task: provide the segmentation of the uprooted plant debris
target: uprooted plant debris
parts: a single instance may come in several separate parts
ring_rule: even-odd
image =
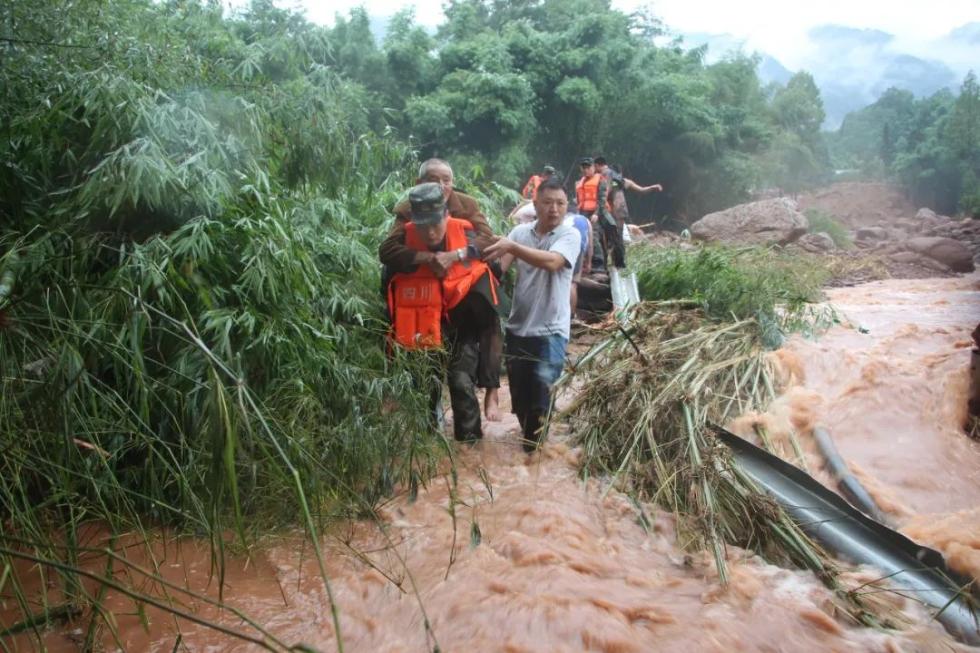
[[[895,626],[902,620],[886,602],[848,590],[841,579],[842,566],[800,529],[798,525],[737,466],[727,448],[713,437],[710,424],[722,424],[747,411],[763,411],[777,393],[777,374],[763,339],[767,328],[754,318],[725,322],[711,320],[691,302],[645,302],[632,308],[625,325],[611,327],[607,336],[586,352],[559,384],[575,389],[576,395],[561,416],[569,418],[573,437],[583,450],[583,466],[589,473],[607,475],[618,488],[643,501],[650,501],[677,516],[679,542],[690,548],[712,551],[722,583],[727,582],[726,547],[735,546],[753,550],[772,563],[810,569],[837,593],[841,611],[860,623]]]

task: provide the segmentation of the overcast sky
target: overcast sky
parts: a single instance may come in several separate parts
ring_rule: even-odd
[[[916,0],[911,2],[899,0],[690,0],[658,0],[654,2],[639,0],[611,0],[614,7],[627,12],[649,5],[671,31],[681,33],[728,33],[746,40],[748,50],[760,50],[774,56],[793,70],[806,61],[809,50],[806,34],[810,27],[825,24],[837,24],[851,27],[880,29],[896,36],[895,47],[922,56],[928,56],[928,42],[967,22],[980,21],[980,0]],[[336,12],[346,14],[350,8],[362,5],[374,16],[389,16],[405,6],[415,6],[417,22],[434,27],[443,20],[441,0],[328,0],[278,0],[277,5],[303,8],[311,21],[331,25]],[[243,0],[230,0],[236,5]]]

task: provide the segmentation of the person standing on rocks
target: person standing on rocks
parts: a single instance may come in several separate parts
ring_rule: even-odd
[[[631,179],[624,177],[620,171],[608,165],[606,159],[600,155],[594,159],[596,172],[604,177],[608,183],[608,195],[611,213],[616,223],[616,228],[622,240],[629,214],[628,206],[625,195],[625,190],[645,194],[652,192],[660,192],[664,189],[661,184],[654,184],[646,186],[641,186]],[[624,265],[619,267],[625,267],[625,246],[622,254]]]
[[[611,211],[609,200],[609,182],[605,177],[597,172],[594,160],[590,157],[584,157],[580,162],[582,176],[576,183],[576,198],[579,212],[589,218],[592,224],[601,230],[605,262],[608,269],[611,254],[613,264],[618,268],[625,268],[625,252],[621,228],[617,229],[617,222]]]

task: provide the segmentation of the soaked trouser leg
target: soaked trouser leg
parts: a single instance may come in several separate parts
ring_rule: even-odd
[[[614,266],[618,268],[625,268],[625,248],[622,233],[622,226],[617,219],[616,224],[611,224],[603,218],[600,218],[599,223],[601,225],[608,252],[607,259],[611,258]]]
[[[478,388],[500,388],[500,375],[503,344],[503,336],[498,319],[494,319],[493,323],[480,332],[479,347],[479,357],[476,375],[476,384]]]
[[[481,411],[475,388],[479,354],[479,335],[456,332],[449,336],[449,353],[450,357],[447,373],[451,403],[453,411],[454,435],[457,440],[466,441],[482,438]]]
[[[564,364],[567,341],[562,335],[520,337],[508,331],[506,338],[506,358],[513,410],[521,424],[524,440],[523,445],[526,451],[533,451],[544,434],[543,427],[547,420],[551,402],[551,387],[560,375]]]

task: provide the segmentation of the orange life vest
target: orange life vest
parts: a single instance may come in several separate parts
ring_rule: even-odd
[[[544,179],[538,175],[533,175],[528,181],[522,191],[522,196],[527,199],[535,199],[537,190]]]
[[[589,178],[583,177],[575,183],[575,197],[578,201],[578,207],[579,213],[594,213],[599,204],[599,182],[602,181],[602,175],[597,172]],[[609,211],[609,202],[607,197],[606,206],[606,210]]]
[[[394,274],[388,288],[388,302],[393,324],[393,335],[396,343],[407,349],[429,349],[442,347],[441,321],[448,318],[448,313],[462,301],[476,282],[490,270],[487,264],[478,260],[456,261],[443,278],[439,279],[427,265],[419,265],[414,272]],[[448,217],[447,222],[446,237],[446,252],[468,247],[465,231],[474,229],[469,221]],[[405,226],[405,245],[414,251],[429,251],[427,244],[421,238],[414,224],[410,222]],[[492,302],[496,305],[499,301],[496,294],[496,279],[489,273]]]

